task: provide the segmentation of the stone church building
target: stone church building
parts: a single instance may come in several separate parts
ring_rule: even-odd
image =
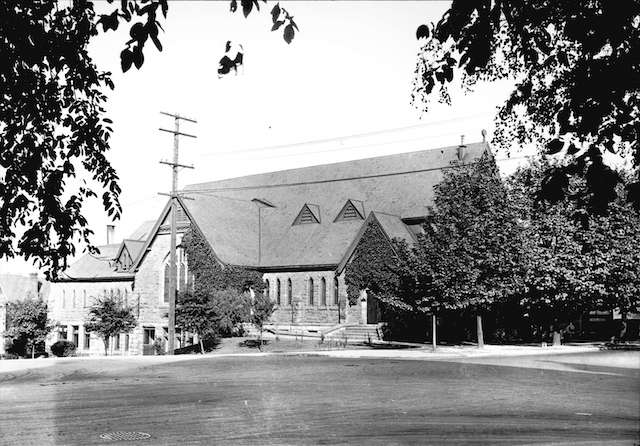
[[[188,265],[179,245],[182,236],[192,224],[206,238],[216,258],[223,264],[244,266],[261,271],[267,286],[266,292],[277,305],[271,323],[279,329],[326,333],[345,327],[378,323],[380,316],[375,304],[363,292],[357,305],[348,305],[345,281],[345,269],[367,225],[376,224],[389,239],[400,238],[412,243],[421,228],[433,199],[433,188],[442,178],[442,171],[456,162],[471,162],[491,149],[484,142],[266,173],[191,185],[183,189],[185,199],[179,198],[178,223],[178,288],[187,287]],[[132,334],[113,340],[111,349],[130,354],[151,353],[154,339],[166,338],[168,314],[169,202],[153,224],[147,224],[122,243],[102,247],[100,256],[84,255],[51,288],[52,319],[59,321],[61,330],[56,336],[74,340],[90,354],[103,350],[102,342],[83,334],[82,322],[91,298],[113,292],[134,308],[139,324]],[[191,342],[181,336],[178,346]]]

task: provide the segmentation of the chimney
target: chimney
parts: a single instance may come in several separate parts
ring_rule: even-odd
[[[114,242],[114,239],[115,225],[107,225],[106,228],[106,244],[110,244]]]
[[[457,149],[457,156],[459,161],[463,161],[462,160],[465,154],[465,150],[463,150],[467,147],[464,144],[464,135],[461,135],[461,142]]]

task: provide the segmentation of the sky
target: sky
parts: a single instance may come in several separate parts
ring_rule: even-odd
[[[164,51],[158,52],[151,42],[146,45],[144,67],[121,73],[119,54],[128,38],[128,26],[100,35],[90,44],[90,52],[99,68],[112,72],[116,90],[109,92],[108,115],[114,122],[109,159],[120,175],[122,218],[116,222],[116,240],[129,236],[143,221],[156,219],[167,198],[157,194],[171,190],[171,170],[158,162],[172,158],[173,136],[157,129],[174,127],[173,120],[159,112],[177,113],[197,120],[197,124],[183,123],[180,130],[198,137],[180,139],[180,162],[196,167],[179,172],[179,186],[270,171],[460,144],[462,134],[465,142],[481,141],[481,130],[486,129],[490,140],[496,108],[506,99],[511,84],[507,81],[481,85],[471,95],[453,90],[451,106],[436,103],[424,114],[409,104],[419,45],[414,32],[420,24],[438,20],[450,5],[448,1],[280,1],[295,18],[299,31],[289,46],[278,32],[271,32],[271,1],[245,19],[240,11],[230,14],[228,1],[169,1],[169,12],[160,35]],[[216,69],[227,40],[244,45],[245,64],[236,75],[219,78]],[[95,244],[104,244],[107,224],[112,224],[97,199],[85,206],[85,213],[95,234]],[[0,272],[28,272],[33,268],[17,260],[0,265]],[[98,0],[97,9],[108,14],[114,6]],[[519,160],[501,162],[502,169],[512,170]]]

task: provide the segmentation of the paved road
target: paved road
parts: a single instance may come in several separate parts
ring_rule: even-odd
[[[640,376],[636,368],[580,367],[573,371],[518,366],[519,360],[510,357],[507,365],[469,361],[430,361],[279,356],[212,358],[159,363],[141,360],[68,360],[53,366],[0,374],[0,445],[178,444],[182,445],[249,444],[528,444],[633,444],[638,437],[640,406]],[[103,441],[98,435],[113,431],[142,431],[153,435],[149,440],[123,443]],[[570,355],[564,364],[575,364],[577,355]],[[563,362],[557,354],[552,361]]]

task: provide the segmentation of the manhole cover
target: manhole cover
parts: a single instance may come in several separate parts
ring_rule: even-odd
[[[101,439],[115,441],[132,441],[149,439],[151,436],[150,434],[142,432],[131,432],[120,431],[116,432],[110,432],[101,434],[100,437]]]

